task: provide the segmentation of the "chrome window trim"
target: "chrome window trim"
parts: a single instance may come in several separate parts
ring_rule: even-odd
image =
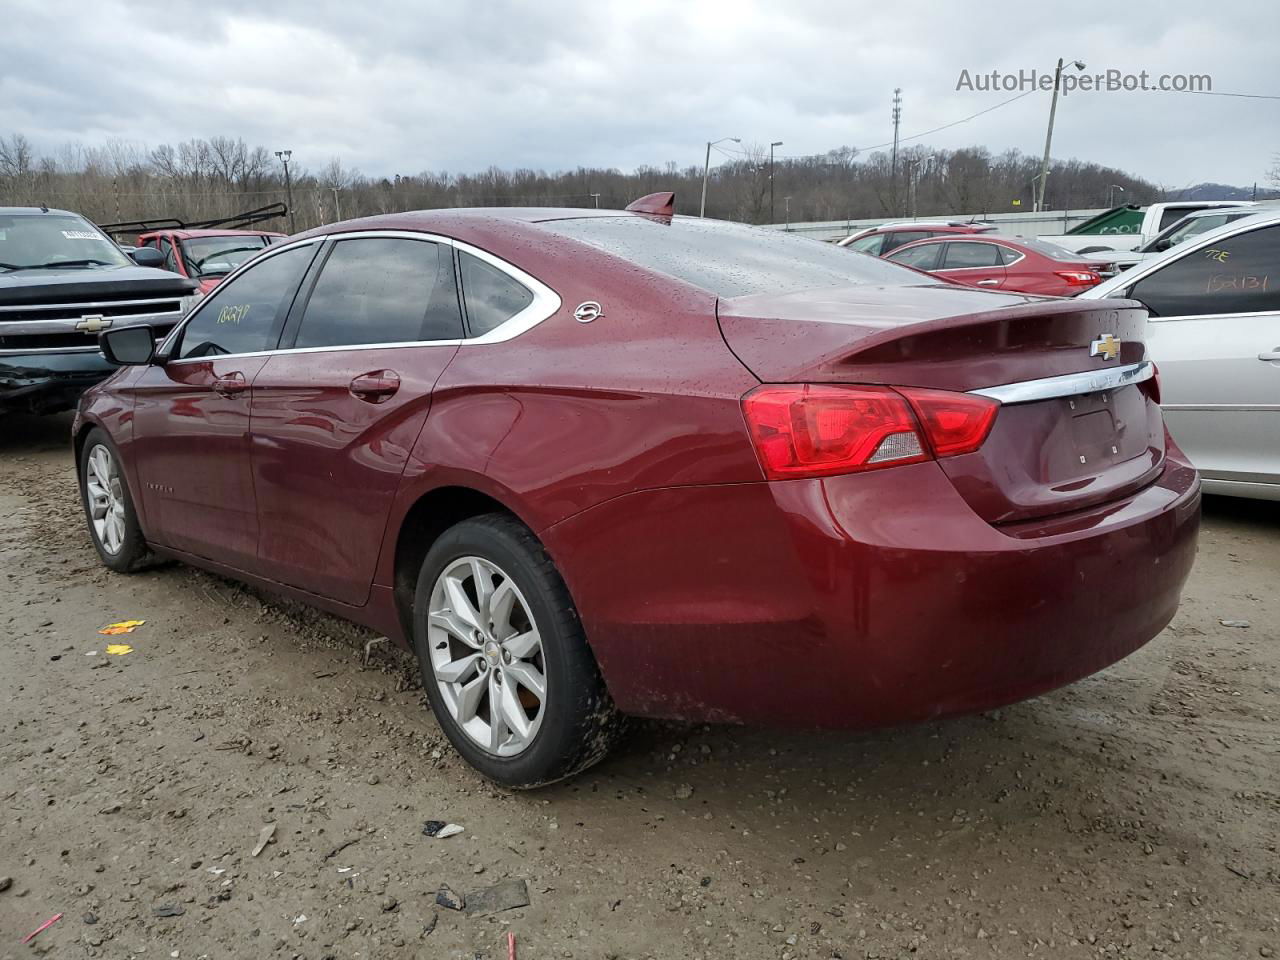
[[[552,288],[508,261],[463,241],[423,231],[393,230],[367,230],[335,233],[264,247],[269,253],[260,254],[233,271],[222,283],[229,282],[243,270],[273,256],[301,246],[333,240],[376,238],[413,240],[438,243],[472,255],[506,274],[530,290],[534,297],[529,305],[503,323],[479,337],[293,348],[275,348],[261,351],[172,359],[168,364],[182,364],[231,358],[413,347],[484,345],[508,341],[526,332],[554,315],[562,306],[561,298]],[[181,323],[170,332],[157,350],[162,354],[167,351],[185,327],[217,292],[217,288],[198,303]],[[461,277],[456,279],[461,293]]]
[[[1280,308],[1271,310],[1226,312],[1214,314],[1200,314],[1161,316],[1148,316],[1147,322],[1152,323],[1173,322],[1197,320],[1208,320],[1217,321],[1233,319],[1244,319],[1260,317],[1275,317],[1280,316]]]
[[[1008,264],[1003,263],[1003,254],[999,256],[1000,263],[982,266],[958,267],[942,267],[935,271],[939,273],[970,270],[990,270],[994,268],[1006,268],[1025,259],[1026,254],[988,239],[975,239],[968,235],[943,235],[943,243],[977,243],[995,247],[998,251],[1008,250],[1013,253],[1017,254],[1017,258]]]
[[[1078,395],[1114,389],[1124,386],[1143,382],[1154,377],[1155,366],[1149,360],[1108,370],[1088,371],[973,390],[968,393],[994,399],[1005,405],[1010,405]]]

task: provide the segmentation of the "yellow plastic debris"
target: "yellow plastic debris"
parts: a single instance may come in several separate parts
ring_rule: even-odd
[[[102,635],[116,635],[132,633],[137,627],[146,623],[146,620],[127,620],[111,624],[97,632]]]
[[[110,655],[125,655],[133,652],[132,645],[120,643],[121,644],[107,644],[105,652]]]

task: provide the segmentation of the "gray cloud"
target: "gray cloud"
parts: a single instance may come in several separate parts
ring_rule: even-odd
[[[960,71],[1050,69],[1058,56],[1083,58],[1094,70],[1209,73],[1219,91],[1279,93],[1270,45],[1280,23],[1280,7],[1268,2],[1146,4],[1039,13],[1021,3],[879,5],[795,0],[786,3],[648,2],[320,2],[241,0],[150,5],[105,2],[77,5],[7,0],[0,16],[0,133],[22,131],[43,147],[121,139],[149,144],[227,133],[271,148],[290,147],[301,164],[317,168],[332,157],[373,174],[508,167],[562,168],[700,163],[704,140],[730,135],[752,142],[784,141],[783,154],[815,153],[844,144],[864,147],[890,139],[889,100],[895,85],[904,88],[904,135],[928,129],[978,111],[1010,95],[955,90]],[[1110,163],[1174,187],[1206,179],[1247,184],[1264,178],[1277,148],[1278,101],[1152,93],[1075,93],[1060,104],[1054,155]],[[1049,94],[1040,93],[920,141],[940,148],[982,143],[997,152],[1013,146],[1034,154],[1042,147]]]

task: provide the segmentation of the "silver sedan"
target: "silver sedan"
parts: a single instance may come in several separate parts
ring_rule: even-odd
[[[1271,210],[1219,227],[1158,255],[1084,292],[1081,298],[1126,297],[1141,301],[1150,311],[1147,334],[1149,352],[1160,370],[1162,404],[1170,433],[1201,472],[1207,492],[1280,501],[1280,210]]]

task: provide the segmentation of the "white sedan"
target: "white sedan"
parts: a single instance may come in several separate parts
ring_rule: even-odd
[[[1241,218],[1172,248],[1082,293],[1080,298],[1128,297],[1142,302],[1150,311],[1147,333],[1148,349],[1159,370],[1164,412],[1170,433],[1202,473],[1206,492],[1280,501],[1280,211]]]

